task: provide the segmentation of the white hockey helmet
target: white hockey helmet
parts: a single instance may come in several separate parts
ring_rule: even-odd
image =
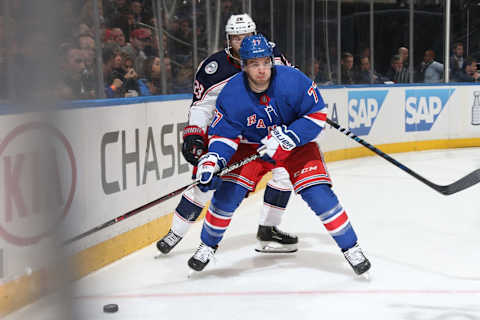
[[[225,27],[227,46],[226,50],[227,54],[233,57],[230,51],[230,46],[231,48],[230,42],[229,35],[236,35],[250,33],[256,34],[256,26],[253,20],[248,14],[244,13],[245,14],[231,15]]]
[[[234,35],[250,33],[256,33],[256,26],[253,20],[248,14],[244,13],[245,14],[233,15],[229,18],[225,27],[226,36],[230,35]]]

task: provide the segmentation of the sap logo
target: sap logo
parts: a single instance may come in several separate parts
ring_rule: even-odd
[[[405,128],[406,132],[421,131],[429,131],[444,108],[455,89],[428,89],[426,90],[406,90],[405,93],[406,97],[405,104]]]
[[[350,91],[348,94],[348,115],[349,127],[352,132],[358,136],[363,135],[368,135],[379,113],[388,91],[389,90],[384,90],[380,91]]]

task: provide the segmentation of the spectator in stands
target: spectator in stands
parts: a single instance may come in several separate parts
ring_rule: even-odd
[[[142,95],[150,95],[148,88],[144,85],[142,81],[138,81],[138,75],[134,68],[128,68],[125,70],[123,62],[123,58],[122,53],[114,52],[110,49],[103,49],[104,67],[104,77],[106,85],[105,91],[107,98],[132,97]]]
[[[123,52],[121,52],[123,59],[123,67],[125,71],[129,70],[130,68],[134,68],[134,61],[131,56]]]
[[[419,69],[420,74],[423,74],[423,82],[428,83],[436,83],[440,82],[443,78],[444,72],[443,68],[443,64],[440,63],[434,60],[435,58],[435,52],[430,49],[425,51],[424,55],[424,59],[420,66],[420,71]]]
[[[359,48],[360,48],[359,52],[355,55],[354,56],[354,65],[353,70],[354,68],[354,73],[358,72],[358,71],[360,68],[360,58],[363,57],[370,57],[370,48],[367,46],[363,44],[360,44]]]
[[[395,83],[408,83],[409,81],[409,73],[407,69],[403,67],[403,60],[401,56],[397,54],[392,56],[391,61],[391,65],[390,67],[385,75],[389,80]]]
[[[130,37],[131,43],[135,51],[134,62],[134,70],[144,70],[143,66],[144,62],[147,58],[146,50],[149,45],[151,48],[152,40],[152,34],[150,30],[146,28],[140,28],[133,30]]]
[[[80,23],[73,32],[73,36],[78,38],[79,37],[83,35],[86,35],[91,37],[94,38],[94,33],[90,27],[86,24],[84,23]]]
[[[454,80],[458,82],[478,82],[480,77],[480,73],[477,70],[477,60],[471,57],[468,57],[464,59],[464,61],[463,66],[461,71],[457,73],[456,77]]]
[[[112,49],[108,48],[104,48],[102,52],[103,70],[103,74],[105,85],[105,94],[107,98],[116,98],[123,97],[124,92],[121,90],[123,85],[122,75],[114,71],[115,58],[116,56]]]
[[[179,18],[178,23],[178,28],[173,35],[180,40],[178,41],[171,42],[172,46],[168,47],[173,49],[173,54],[181,59],[184,59],[190,56],[191,58],[192,48],[191,43],[193,36],[193,30],[191,24],[191,17],[182,17],[184,18]]]
[[[87,89],[83,80],[82,76],[85,70],[85,63],[84,54],[81,49],[78,48],[69,44],[65,44],[61,49],[62,50],[61,77],[61,81],[56,89],[57,96],[62,99],[71,100],[95,98],[95,92]]]
[[[317,79],[319,75],[320,71],[320,64],[318,59],[314,59],[313,61],[309,59],[305,67],[305,74],[311,79],[317,83],[319,83],[319,81]],[[313,75],[312,72],[312,64],[313,66]]]
[[[78,36],[78,45],[80,49],[88,49],[95,50],[95,41],[93,37],[87,34],[83,34]]]
[[[96,61],[96,49],[85,48],[87,49],[81,49],[84,58],[85,68],[82,75],[82,80],[86,91],[92,93],[96,92],[98,78],[97,74]],[[93,97],[88,97],[91,98]]]
[[[332,84],[329,81],[325,63],[321,64],[320,59],[315,58],[314,60],[308,59],[305,68],[305,73],[307,76],[318,84]],[[313,75],[312,73],[312,69],[311,67],[313,64]]]
[[[354,58],[352,54],[348,52],[344,52],[342,55],[341,60],[341,83],[346,84],[353,84],[354,82],[354,72],[353,68],[354,62]]]
[[[111,22],[123,15],[127,14],[130,10],[129,2],[126,0],[108,0],[106,1],[105,2],[105,17],[108,17],[108,20]]]
[[[451,79],[455,79],[457,74],[462,71],[464,59],[464,48],[463,43],[459,42],[456,42],[453,47],[453,54],[450,58],[450,69]]]
[[[361,57],[360,60],[360,68],[356,74],[355,75],[355,83],[362,84],[378,83],[382,83],[382,76],[375,72],[371,73],[371,67],[369,59],[369,57],[365,56],[367,57]]]
[[[126,39],[123,30],[120,28],[116,27],[111,29],[113,34],[114,40],[118,46],[119,50],[127,54],[131,57],[135,57],[135,50],[132,45],[128,42],[126,42]]]
[[[85,0],[85,2],[81,10],[80,15],[80,21],[85,24],[86,24],[91,28],[95,25],[94,21],[95,17],[94,12],[94,1],[92,0]],[[102,1],[98,1],[98,6],[99,18],[102,22],[104,20],[103,15],[103,8]]]
[[[141,2],[139,1],[132,1],[130,4],[130,13],[132,14],[134,21],[135,24],[139,23],[144,23],[143,8],[143,6]]]
[[[192,87],[194,75],[194,69],[191,60],[187,62],[182,64],[176,73],[172,88],[172,93],[187,93],[192,92]]]
[[[399,47],[397,53],[402,58],[403,66],[404,68],[408,69],[409,63],[409,52],[408,48],[404,47]]]
[[[96,92],[97,82],[96,55],[95,42],[93,37],[87,33],[88,34],[79,35],[77,40],[79,48],[82,51],[84,60],[85,68],[82,75],[83,83],[87,92]]]
[[[105,29],[104,32],[103,43],[103,47],[105,48],[109,48],[115,51],[119,51],[119,47],[115,40],[114,35],[111,29]]]
[[[146,59],[144,65],[144,76],[143,81],[148,88],[151,95],[157,95],[162,94],[161,75],[162,66],[161,61],[159,57],[152,56]],[[164,61],[167,83],[167,93],[172,93],[171,87],[172,81],[171,64],[169,58],[165,57]],[[192,83],[192,78],[190,78],[190,83]]]

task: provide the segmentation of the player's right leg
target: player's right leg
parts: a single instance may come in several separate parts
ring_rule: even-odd
[[[366,258],[358,244],[357,236],[349,219],[348,215],[339,202],[337,197],[331,188],[331,181],[321,154],[317,144],[313,143],[309,143],[294,150],[300,155],[291,154],[287,162],[287,166],[291,177],[295,192],[301,195],[302,198],[321,220],[324,226],[343,253],[347,261],[357,275],[365,274],[371,267],[370,261]]]
[[[292,186],[289,175],[285,168],[281,167],[272,168],[272,178],[267,185],[264,194],[264,200],[262,210],[259,219],[259,225],[257,233],[258,246],[254,249],[258,252],[269,253],[289,253],[297,251],[298,237],[285,232],[277,228],[280,224],[288,202],[291,195]]]
[[[168,254],[181,240],[186,234],[191,226],[196,220],[207,203],[211,198],[213,194],[213,191],[203,192],[197,186],[187,189],[182,195],[181,200],[174,213],[170,230],[164,237],[157,242],[157,249],[164,254]]]
[[[222,240],[223,236],[229,225],[234,212],[238,207],[244,198],[248,191],[246,188],[238,184],[227,181],[223,181],[219,188],[215,192],[205,217],[201,234],[201,242],[195,253],[188,261],[189,267],[196,271],[202,271],[212,258],[218,247],[219,242]]]

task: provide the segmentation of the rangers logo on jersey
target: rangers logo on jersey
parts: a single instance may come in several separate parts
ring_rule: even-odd
[[[212,61],[206,65],[204,69],[206,74],[208,74],[210,75],[215,73],[218,69],[218,62],[216,61]]]

